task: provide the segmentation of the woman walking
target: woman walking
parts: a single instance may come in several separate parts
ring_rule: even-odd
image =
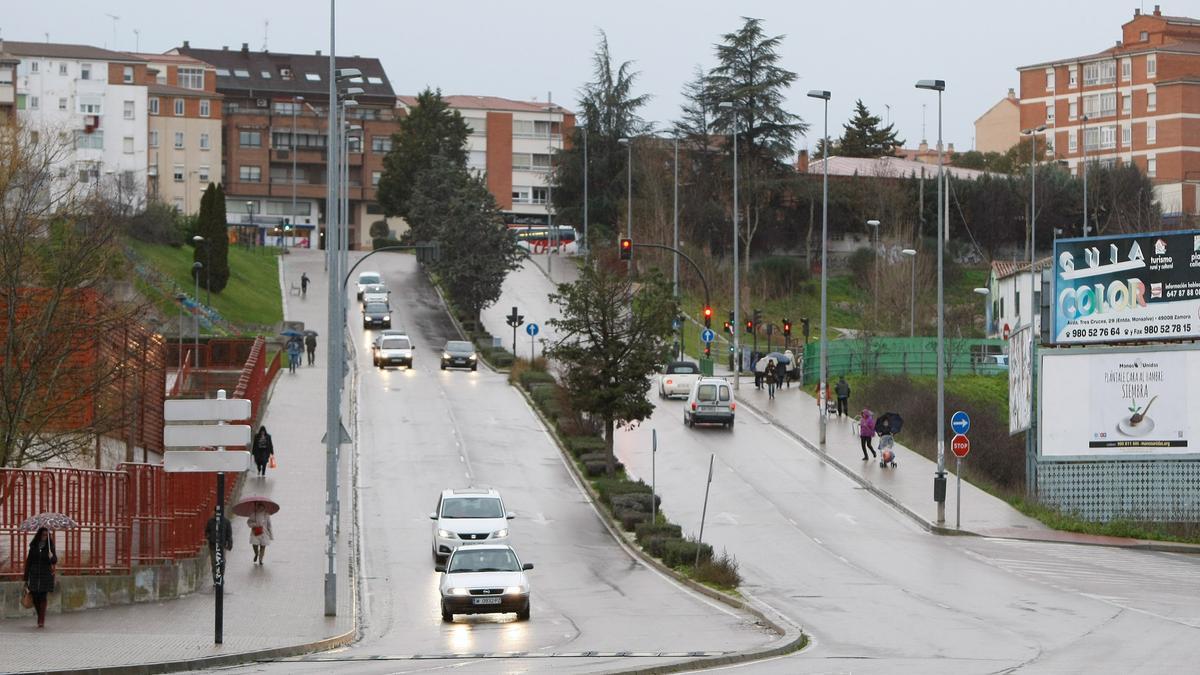
[[[867,453],[869,449],[871,456],[876,456],[876,452],[872,445],[872,438],[875,432],[875,421],[870,410],[865,407],[861,413],[859,424],[860,428],[860,443],[863,454],[863,462],[869,459]]]
[[[254,513],[246,519],[250,530],[250,543],[254,552],[254,561],[262,566],[266,548],[273,538],[270,516],[265,505],[260,503],[255,505]]]
[[[24,570],[24,582],[26,590],[31,594],[37,617],[37,628],[44,627],[47,604],[47,595],[54,590],[55,581],[54,576],[57,559],[54,544],[46,527],[40,527],[30,544]]]
[[[266,469],[270,460],[274,454],[273,441],[265,426],[260,427],[253,441],[252,450],[252,455],[258,472],[258,476],[265,477]]]
[[[774,359],[770,359],[763,374],[767,385],[769,399],[774,399],[777,382],[776,374],[776,370],[778,367]]]

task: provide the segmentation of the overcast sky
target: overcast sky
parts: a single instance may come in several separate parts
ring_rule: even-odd
[[[999,2],[914,0],[765,1],[717,2],[710,0],[604,0],[595,3],[477,0],[341,0],[338,4],[338,53],[380,57],[397,93],[414,93],[428,84],[448,94],[473,94],[542,101],[550,91],[555,101],[575,109],[580,86],[590,78],[598,31],[606,31],[615,60],[631,60],[640,74],[637,91],[654,96],[642,115],[664,127],[678,116],[681,86],[692,77],[694,66],[712,67],[714,42],[741,25],[741,16],[762,18],[768,35],[783,34],[782,65],[798,74],[786,106],[814,126],[800,146],[813,146],[821,133],[821,103],[804,95],[810,89],[831,89],[830,136],[838,137],[857,97],[879,116],[892,120],[909,147],[924,137],[936,140],[936,95],[912,88],[918,78],[944,79],[944,137],[961,151],[972,147],[974,120],[1018,84],[1016,66],[1091,53],[1112,45],[1135,8],[1154,9],[1135,0],[1004,0]],[[201,2],[112,0],[96,3],[64,0],[19,1],[0,16],[1,38],[79,43],[131,51],[165,51],[189,39],[193,47],[263,47],[265,20],[267,46],[271,51],[328,53],[328,3],[317,0],[205,0]],[[1200,3],[1180,2],[1163,6],[1164,14],[1200,16]]]

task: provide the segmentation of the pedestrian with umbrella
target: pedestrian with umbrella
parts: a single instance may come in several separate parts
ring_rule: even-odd
[[[286,345],[286,349],[288,356],[288,365],[290,373],[294,375],[299,364],[301,355],[303,348],[302,334],[292,331],[287,331],[283,334],[290,337]]]
[[[259,429],[253,440],[251,452],[258,472],[258,476],[264,477],[268,464],[273,461],[274,452],[273,441],[264,424]]]
[[[48,594],[55,590],[55,567],[58,561],[53,539],[50,534],[50,527],[63,528],[78,526],[74,520],[62,514],[52,513],[44,513],[28,519],[17,528],[23,531],[35,531],[35,535],[29,546],[23,573],[25,592],[29,600],[22,599],[22,604],[35,609],[37,614],[37,628],[44,628]]]
[[[260,496],[249,496],[241,499],[232,509],[235,514],[247,518],[250,544],[254,552],[254,562],[262,566],[266,548],[273,539],[270,515],[278,512],[280,506],[271,499]]]

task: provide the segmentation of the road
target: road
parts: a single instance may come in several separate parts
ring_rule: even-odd
[[[715,456],[715,474],[708,505],[704,540],[737,556],[744,579],[743,593],[779,611],[810,633],[814,644],[802,654],[734,668],[753,673],[805,673],[1182,672],[1194,669],[1195,644],[1200,633],[1200,559],[1188,555],[1037,542],[930,535],[742,405],[735,430],[709,428],[687,429],[682,425],[683,402],[655,400],[656,414],[639,427],[617,433],[616,454],[633,474],[651,480],[650,433],[657,429],[658,445],[654,471],[667,515],[694,535],[698,530],[709,457]],[[500,302],[506,309],[518,297],[526,314],[543,315],[553,311],[544,299],[550,284],[544,277],[529,274],[511,277]]]
[[[411,672],[464,666],[467,672],[595,672],[682,660],[679,656],[586,658],[581,652],[726,652],[767,644],[776,638],[722,605],[683,590],[672,581],[635,561],[613,540],[568,471],[558,449],[519,393],[508,385],[504,376],[487,371],[440,371],[439,358],[445,340],[458,339],[433,290],[418,273],[412,256],[396,255],[371,260],[393,291],[393,324],[409,331],[417,350],[414,369],[373,369],[369,351],[374,332],[361,330],[351,285],[349,318],[359,374],[357,427],[352,430],[358,445],[358,487],[363,554],[362,639],[348,649],[298,660],[233,669],[242,672]],[[428,517],[442,488],[473,486],[497,487],[517,516],[512,525],[514,547],[526,562],[532,562],[532,620],[518,623],[514,617],[458,617],[452,625],[440,621],[437,582],[430,555],[431,523]],[[531,652],[538,659],[489,658],[507,652]],[[450,659],[448,654],[490,655],[479,660]]]

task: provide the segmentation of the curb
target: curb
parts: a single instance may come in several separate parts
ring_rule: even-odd
[[[764,612],[743,600],[700,584],[661,563],[630,541],[630,535],[615,527],[610,516],[599,504],[600,498],[586,477],[582,476],[556,430],[534,403],[527,392],[520,385],[510,384],[522,395],[531,411],[535,414],[554,441],[573,476],[586,493],[593,509],[610,535],[629,555],[691,590],[733,608],[750,614],[782,638],[787,639],[791,631],[767,616]],[[617,675],[646,675],[672,673],[707,669],[762,660],[792,653],[804,649],[809,643],[807,635],[800,628],[797,635],[781,645],[759,649],[736,652],[724,656],[696,659],[671,664],[626,670],[606,671]]]

